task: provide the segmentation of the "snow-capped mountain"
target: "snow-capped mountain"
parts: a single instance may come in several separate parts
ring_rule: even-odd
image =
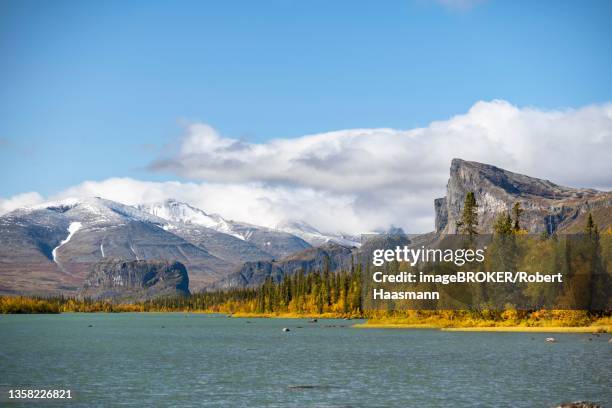
[[[188,270],[191,289],[196,291],[236,270],[245,262],[278,259],[310,247],[308,243],[292,234],[226,220],[216,215],[209,215],[194,207],[171,200],[159,204],[135,207],[100,198],[70,199],[19,209],[0,217],[0,293],[56,293],[77,291],[94,265],[103,260],[164,260],[181,261]]]
[[[216,214],[208,214],[200,209],[185,203],[170,199],[162,202],[139,205],[139,209],[166,220],[169,224],[167,229],[186,234],[193,230],[203,227],[232,236],[255,246],[259,249],[275,258],[282,258],[296,252],[310,247],[311,245],[300,237],[288,232],[225,219],[221,216]]]
[[[319,246],[329,242],[351,247],[360,245],[360,238],[338,234],[325,234],[303,221],[286,221],[279,224],[273,229],[241,222],[228,220],[217,214],[209,214],[189,204],[170,199],[165,201],[156,203],[139,205],[139,209],[172,222],[190,225],[200,225],[246,241],[252,241],[263,235],[268,238],[278,238],[279,234],[287,239],[286,234],[298,237],[313,246]],[[277,254],[281,257],[288,255],[296,250],[304,249],[303,244],[301,248],[292,248],[288,251]],[[269,252],[271,243],[266,245],[267,241],[263,241],[262,250]]]
[[[189,268],[190,278],[196,288],[227,274],[241,264],[243,260],[238,259],[230,261],[215,255],[205,247],[170,231],[168,221],[132,207],[100,198],[72,199],[19,209],[0,217],[0,292],[44,292],[75,291],[95,264],[104,259],[143,260],[161,259],[181,261]],[[265,255],[257,251],[251,261]],[[213,236],[210,240],[214,245],[218,240]]]
[[[336,243],[348,247],[359,246],[358,240],[338,235],[324,234],[303,222],[286,222],[276,228],[268,228],[226,219],[216,214],[209,214],[198,208],[175,200],[132,206],[96,197],[79,199],[67,199],[19,209],[0,217],[0,293],[53,293],[77,291],[96,263],[113,259],[124,260],[177,260],[185,265],[189,274],[190,288],[196,291],[239,269],[245,262],[270,261],[282,259],[310,248],[328,243]]]
[[[162,202],[138,205],[137,208],[145,212],[168,221],[176,223],[190,224],[202,226],[227,234],[232,235],[240,239],[245,240],[245,236],[236,231],[231,224],[219,215],[215,214],[209,215],[202,210],[185,203],[171,199]]]
[[[166,222],[163,218],[157,217],[146,212],[141,211],[134,207],[98,197],[89,197],[87,198],[70,198],[58,201],[49,202],[29,207],[22,207],[0,217],[3,221],[31,216],[40,221],[52,214],[63,214],[66,219],[71,219],[80,221],[90,226],[101,227],[111,225],[115,225],[132,221],[139,221],[161,226]]]
[[[341,234],[335,234],[323,233],[307,223],[303,221],[284,221],[276,226],[277,230],[283,231],[297,236],[314,246],[319,246],[331,242],[350,247],[358,247],[361,245],[360,241],[360,237]]]

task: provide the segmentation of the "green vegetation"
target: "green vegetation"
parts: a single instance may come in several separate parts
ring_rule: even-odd
[[[513,211],[514,219],[514,223],[513,227],[514,231],[518,231],[517,232],[521,230],[520,225],[520,218],[524,210],[520,207],[520,203],[516,202],[513,206],[512,213]]]
[[[60,305],[56,302],[49,300],[51,299],[35,298],[30,298],[21,296],[15,297],[3,296],[5,297],[0,297],[0,313],[5,314],[20,314],[43,313],[61,313]]]
[[[478,223],[478,219],[477,212],[478,206],[473,192],[469,191],[466,195],[461,220],[457,222],[457,227],[460,233],[468,235],[471,242],[473,240],[474,236],[478,234],[477,229]]]
[[[520,207],[520,203],[516,202],[513,206],[512,211],[512,217],[509,212],[507,213],[502,213],[496,220],[494,227],[494,234],[501,235],[509,235],[515,233],[521,233],[522,231],[520,225],[520,218],[524,210]]]

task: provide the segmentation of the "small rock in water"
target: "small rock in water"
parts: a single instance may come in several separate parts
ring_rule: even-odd
[[[89,326],[88,324],[88,327],[92,327],[94,326],[90,324]]]
[[[290,330],[290,329],[285,327],[285,328],[282,329],[283,332],[289,332]]]
[[[289,385],[288,387],[289,389],[298,390],[322,389],[326,389],[335,388],[335,387],[328,385],[317,385],[313,384],[313,385],[308,384],[302,385],[303,384],[300,384],[296,385]]]
[[[318,321],[316,318],[314,319],[312,319],[307,322],[311,323],[317,323]]]

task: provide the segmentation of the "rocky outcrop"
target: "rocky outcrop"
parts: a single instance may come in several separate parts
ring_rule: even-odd
[[[157,261],[149,261],[139,260],[135,261],[115,260],[110,260],[97,263],[85,281],[80,296],[96,299],[131,300],[142,300],[166,296],[189,295],[189,280],[187,270],[181,262]]]
[[[456,223],[460,219],[465,197],[468,191],[474,192],[478,206],[479,228],[480,233],[491,233],[496,217],[501,213],[511,210],[514,203],[519,202],[524,211],[521,220],[521,226],[532,233],[564,231],[571,232],[584,225],[584,218],[591,211],[600,227],[606,229],[611,221],[612,210],[612,193],[598,191],[593,189],[571,188],[560,186],[548,181],[515,173],[490,165],[458,159],[452,159],[446,197],[436,199],[434,203],[436,233],[457,233]]]
[[[213,285],[208,289],[224,289],[250,287],[257,287],[263,283],[270,276],[275,282],[280,282],[284,276],[299,273],[305,274],[315,271],[323,271],[326,267],[331,273],[342,269],[347,270],[351,265],[353,254],[351,248],[334,243],[328,243],[320,247],[307,249],[278,261],[269,261],[247,262],[237,271]]]

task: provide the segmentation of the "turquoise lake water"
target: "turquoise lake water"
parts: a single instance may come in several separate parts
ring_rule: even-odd
[[[64,314],[60,315],[0,315],[0,406],[96,406],[314,407],[551,407],[563,401],[590,400],[612,407],[612,346],[609,335],[555,334],[557,343],[545,343],[550,334],[445,332],[432,330],[394,330],[349,328],[356,321],[330,320],[308,323],[306,319],[244,319],[189,314]],[[74,399],[55,403],[49,401],[21,402],[7,399],[9,389],[70,389]]]

